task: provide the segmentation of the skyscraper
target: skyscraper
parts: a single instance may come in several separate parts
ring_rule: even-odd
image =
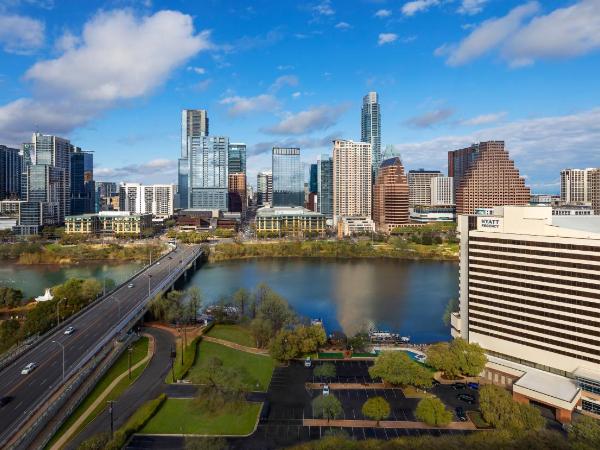
[[[400,158],[394,157],[383,161],[378,172],[377,178],[373,188],[373,217],[377,230],[383,232],[388,233],[398,226],[409,222],[409,192],[408,181],[404,171]]]
[[[363,97],[363,103],[361,111],[361,141],[366,142],[371,144],[372,154],[373,176],[376,176],[381,160],[381,116],[380,107],[378,99],[378,94],[375,92],[370,92]]]
[[[21,177],[23,162],[22,156],[19,150],[1,145],[0,146],[0,200],[8,199],[15,200],[19,199],[21,194]]]
[[[210,210],[214,209],[227,210],[228,183],[228,156],[229,138],[224,136],[202,136],[196,138],[192,138],[189,156],[189,208]]]
[[[457,214],[473,214],[476,208],[487,208],[506,205],[528,205],[530,200],[530,192],[514,163],[505,149],[503,141],[490,141],[478,143],[478,150],[470,166],[461,178],[455,197]]]
[[[454,194],[453,181],[452,177],[437,176],[437,177],[431,178],[430,183],[431,181],[431,205],[435,206],[440,205],[454,205]]]
[[[228,153],[228,174],[241,173],[246,173],[246,144],[242,143],[230,143]]]
[[[151,214],[156,217],[161,218],[166,218],[171,217],[174,213],[174,204],[175,186],[171,184],[163,184],[145,185],[138,183],[122,183],[119,189],[119,211],[128,211],[134,214]]]
[[[228,178],[228,194],[229,212],[237,212],[244,213],[247,207],[246,182],[246,177],[245,173],[229,173]]]
[[[78,147],[74,147],[70,155],[71,163],[71,210],[70,214],[74,215],[78,214],[91,213],[95,212],[95,193],[93,177],[93,153],[83,151]]]
[[[209,122],[206,110],[187,109],[182,110],[181,133],[181,156],[178,162],[178,206],[184,209],[189,207],[189,188],[190,184],[189,177],[189,169],[190,165],[188,160],[191,150],[191,140],[194,138],[200,138],[209,134]]]
[[[419,170],[410,170],[408,174],[409,196],[409,202],[411,207],[422,205],[432,205],[431,186],[431,179],[442,176],[441,171],[433,170],[417,169]]]
[[[309,192],[312,193],[317,193],[318,191],[318,168],[316,162],[315,164],[311,164],[309,170]]]
[[[300,156],[300,148],[288,148],[274,147],[272,151],[273,196],[273,206],[304,206],[304,172]]]
[[[448,176],[453,178],[454,194],[456,197],[456,192],[463,177],[471,166],[475,159],[479,151],[479,144],[474,144],[469,147],[448,152]]]
[[[273,179],[271,171],[260,171],[257,176],[257,203],[259,207],[267,203],[272,204],[273,186]]]
[[[349,140],[333,140],[333,219],[336,224],[342,216],[371,217],[372,185],[372,152],[370,143],[356,142]]]
[[[317,189],[317,211],[324,215],[329,219],[333,219],[333,160],[331,156],[327,155],[321,155],[321,156],[317,163],[317,180],[318,184]]]
[[[594,169],[592,168],[585,169],[565,169],[560,171],[560,197],[562,202],[569,203],[576,203],[591,202],[589,187],[590,183],[589,182],[590,175]]]

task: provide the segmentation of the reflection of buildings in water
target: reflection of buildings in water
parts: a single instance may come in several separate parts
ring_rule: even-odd
[[[391,324],[400,323],[402,316],[406,279],[402,265],[378,264],[374,261],[348,262],[340,264],[334,274],[332,286],[332,296],[335,301],[337,309],[337,319],[345,335],[352,336],[358,332],[376,328],[382,323]],[[385,272],[383,277],[381,271]]]

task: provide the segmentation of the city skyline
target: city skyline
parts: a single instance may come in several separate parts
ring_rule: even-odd
[[[600,40],[597,34],[600,6],[592,0],[549,2],[513,1],[345,2],[324,0],[283,6],[274,12],[262,1],[242,8],[235,2],[214,2],[201,7],[191,4],[173,6],[172,2],[92,1],[72,12],[65,2],[11,2],[0,7],[0,20],[6,33],[0,36],[3,87],[0,105],[0,144],[17,147],[34,131],[65,137],[94,152],[97,180],[121,181],[176,182],[182,108],[208,109],[211,120],[211,132],[248,145],[248,181],[253,184],[259,171],[269,168],[271,147],[300,147],[304,164],[313,163],[321,153],[331,153],[333,139],[360,139],[360,110],[363,96],[377,91],[381,108],[382,147],[396,145],[406,169],[436,169],[446,173],[446,152],[487,140],[503,140],[534,192],[559,192],[561,168],[600,166],[597,142],[600,135],[600,97],[596,78]],[[575,33],[556,25],[568,14],[578,25]],[[158,29],[174,30],[157,43],[152,39]],[[109,57],[123,49],[124,60]],[[110,70],[93,70],[99,64]]]

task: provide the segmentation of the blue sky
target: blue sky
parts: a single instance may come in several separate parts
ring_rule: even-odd
[[[254,184],[256,171],[269,167],[271,145],[299,145],[307,164],[330,150],[332,138],[359,139],[361,97],[372,89],[381,95],[383,145],[394,145],[408,168],[446,169],[447,152],[478,140],[503,139],[534,192],[557,192],[560,168],[600,166],[600,0],[539,1],[515,0],[320,0],[310,1],[144,0],[0,0],[0,144],[20,144],[35,130],[67,136],[76,145],[95,152],[96,179],[175,183],[176,160],[180,150],[180,109],[204,108],[209,110],[211,134],[222,134],[249,145],[248,180]]]

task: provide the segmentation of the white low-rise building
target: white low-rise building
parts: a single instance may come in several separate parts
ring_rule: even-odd
[[[339,238],[359,234],[367,234],[375,232],[375,222],[369,217],[343,216],[338,221],[337,226]]]

